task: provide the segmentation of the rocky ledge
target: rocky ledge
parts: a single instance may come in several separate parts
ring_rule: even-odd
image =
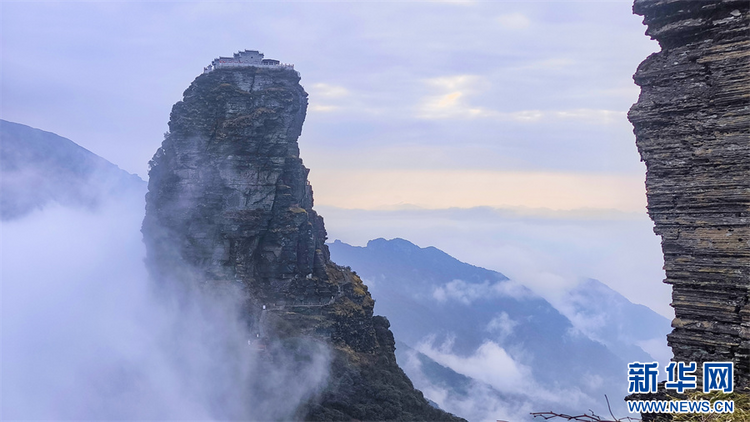
[[[735,365],[735,388],[741,390],[750,388],[750,244],[750,29],[749,1],[744,0],[703,1],[635,0],[634,13],[644,16],[648,34],[660,43],[661,51],[650,56],[639,66],[634,78],[642,90],[639,99],[629,112],[640,154],[647,167],[646,182],[649,214],[655,223],[655,231],[662,239],[667,283],[673,286],[673,306],[676,314],[668,340],[677,361],[732,361]]]
[[[220,69],[198,76],[172,110],[168,133],[152,161],[143,231],[149,271],[160,284],[188,284],[210,290],[231,286],[241,293],[248,330],[280,340],[310,338],[327,344],[333,353],[328,386],[296,412],[301,418],[315,420],[462,420],[430,406],[398,366],[394,354],[395,344],[386,318],[373,316],[373,300],[361,279],[352,270],[335,265],[329,257],[323,220],[313,209],[313,196],[297,143],[306,113],[307,96],[294,69],[244,67]]]

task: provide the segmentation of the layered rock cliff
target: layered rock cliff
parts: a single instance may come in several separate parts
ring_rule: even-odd
[[[668,340],[677,361],[731,361],[735,363],[735,384],[739,390],[750,388],[750,25],[750,2],[743,0],[704,1],[635,0],[634,12],[643,16],[648,29],[646,33],[659,42],[662,51],[649,56],[638,68],[633,80],[642,88],[639,99],[629,112],[640,154],[647,167],[646,182],[649,214],[655,223],[655,232],[661,236],[667,283],[673,286],[673,306],[676,314]]]
[[[317,420],[459,420],[430,406],[396,364],[394,341],[386,318],[373,316],[373,300],[358,275],[331,262],[325,241],[326,233],[322,219],[313,209],[313,195],[297,144],[306,112],[307,95],[299,83],[298,73],[287,67],[224,67],[198,76],[184,94],[184,99],[173,106],[167,136],[151,162],[149,188],[143,232],[147,250],[147,264],[154,279],[161,283],[184,283],[214,290],[230,285],[241,291],[249,331],[278,339],[311,338],[329,345],[334,354],[328,387],[297,412],[303,418]]]

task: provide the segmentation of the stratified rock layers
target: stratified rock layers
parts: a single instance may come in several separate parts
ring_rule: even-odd
[[[629,112],[641,156],[647,167],[646,182],[649,214],[655,223],[655,232],[662,237],[662,247],[665,260],[666,282],[673,286],[673,306],[676,314],[668,340],[677,361],[733,361],[735,365],[735,382],[739,388],[750,388],[750,229],[750,33],[749,1],[710,1],[635,0],[634,13],[644,16],[649,35],[660,43],[663,51],[651,55],[640,65],[634,77],[641,90],[639,99]]]
[[[373,299],[356,273],[330,262],[323,219],[314,212],[312,192],[297,144],[306,112],[307,96],[294,69],[242,67],[218,70],[198,76],[172,110],[167,136],[152,160],[143,232],[147,250],[147,264],[153,277],[161,283],[183,283],[209,289],[230,285],[243,292],[248,324],[267,325],[261,329],[283,340],[304,337],[328,343],[334,351],[329,387],[299,413],[316,420],[459,420],[451,415],[431,407],[396,364],[394,340],[385,317],[373,317]]]

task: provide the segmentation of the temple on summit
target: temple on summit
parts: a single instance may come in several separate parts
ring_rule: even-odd
[[[248,67],[252,66],[261,67],[269,67],[294,68],[294,64],[288,64],[282,63],[278,60],[264,58],[264,54],[256,50],[244,50],[234,54],[232,57],[221,57],[214,59],[210,65],[204,68],[204,73],[208,73],[218,68],[225,67]]]

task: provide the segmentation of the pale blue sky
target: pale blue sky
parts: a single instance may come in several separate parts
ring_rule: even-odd
[[[311,102],[300,145],[316,194],[316,204],[330,208],[327,224],[331,237],[361,244],[364,236],[409,236],[423,247],[433,243],[464,260],[503,272],[523,259],[506,255],[508,243],[471,250],[471,235],[478,230],[461,219],[448,222],[435,214],[435,226],[421,234],[397,210],[419,207],[426,210],[486,206],[535,214],[534,221],[571,228],[569,213],[541,219],[535,209],[544,208],[560,214],[587,208],[586,234],[602,239],[588,243],[590,250],[618,257],[603,261],[580,245],[566,249],[564,239],[576,231],[558,230],[527,230],[534,235],[517,242],[526,245],[529,265],[543,272],[567,272],[582,277],[596,276],[636,301],[669,315],[669,289],[661,284],[661,257],[644,208],[644,173],[625,114],[639,93],[631,77],[639,62],[659,46],[644,35],[641,18],[631,14],[631,1],[560,1],[541,2],[471,1],[416,2],[184,2],[2,2],[2,118],[51,131],[68,138],[145,179],[148,161],[161,143],[172,105],[180,99],[183,91],[213,58],[243,49],[258,49],[268,57],[295,64]],[[564,270],[547,264],[556,247],[571,265]],[[464,234],[454,251],[439,227]],[[341,194],[340,180],[359,180],[355,195]],[[352,209],[392,210],[390,219],[357,212]],[[361,227],[380,227],[381,231],[352,229],[357,221]],[[516,225],[512,236],[520,236],[522,225]],[[610,228],[594,231],[606,221]],[[508,235],[506,225],[496,236]]]
[[[631,14],[629,2],[123,2],[2,2],[2,117],[59,133],[145,178],[146,163],[160,143],[172,105],[181,98],[181,93],[213,58],[246,48],[258,49],[271,57],[294,63],[310,96],[311,109],[300,143],[314,157],[332,152],[352,154],[347,161],[374,167],[467,168],[642,173],[624,114],[638,96],[631,76],[637,64],[657,46],[644,35],[640,18]],[[361,152],[393,147],[412,146],[415,159],[399,164],[373,162]],[[469,152],[436,157],[428,151],[469,147]]]

